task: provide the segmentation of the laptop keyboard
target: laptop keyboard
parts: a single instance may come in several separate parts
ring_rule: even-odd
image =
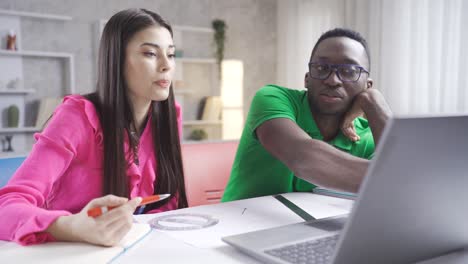
[[[305,241],[290,245],[288,245],[277,248],[267,250],[264,252],[270,255],[281,259],[287,262],[296,264],[303,264],[330,263],[332,259],[334,250],[340,234],[336,234],[336,235]]]

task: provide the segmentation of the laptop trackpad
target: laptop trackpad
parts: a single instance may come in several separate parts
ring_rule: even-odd
[[[333,218],[323,219],[316,221],[312,221],[305,223],[306,225],[319,229],[330,232],[342,230],[346,222],[347,217],[336,217],[338,218]]]

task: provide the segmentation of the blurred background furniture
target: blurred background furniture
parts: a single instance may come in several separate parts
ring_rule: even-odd
[[[6,185],[6,184],[11,177],[14,173],[19,167],[22,163],[26,157],[22,156],[18,156],[20,157],[0,158],[0,188]]]
[[[185,179],[185,183],[188,202],[190,207],[199,205],[219,203],[230,175],[231,170],[239,141],[205,141],[203,142],[184,143],[181,145]]]

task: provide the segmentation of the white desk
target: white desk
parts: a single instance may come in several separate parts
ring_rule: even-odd
[[[300,217],[271,196],[262,197],[212,205],[194,207],[152,215],[140,215],[135,218],[140,222],[145,222],[156,217],[185,213],[199,213],[213,216],[220,220],[217,225],[199,230],[177,231],[164,231],[154,230],[141,242],[132,248],[116,260],[115,263],[153,263],[157,261],[163,263],[216,263],[260,263],[253,259],[243,254],[221,241],[221,237],[236,234],[304,221]],[[320,218],[347,213],[352,205],[352,201],[307,193],[290,193],[285,196],[315,217]]]
[[[155,217],[172,214],[191,213],[200,213],[210,215],[220,220],[217,225],[204,229],[188,231],[164,231],[154,230],[142,241],[117,259],[114,263],[213,263],[259,263],[254,259],[238,251],[221,241],[221,237],[256,230],[300,222],[303,220],[271,196],[263,197],[213,205],[193,207],[154,215],[144,215],[136,217],[139,222],[146,222]],[[352,201],[308,193],[291,193],[284,196],[289,199],[315,217],[320,218],[337,215],[348,212],[352,205]],[[459,252],[418,264],[429,264],[450,263],[455,264],[468,263],[468,252]],[[186,232],[186,237],[181,232]]]
[[[252,263],[259,263],[254,259],[238,251],[221,241],[220,237],[300,222],[304,221],[289,209],[271,196],[243,200],[227,203],[194,207],[157,214],[136,216],[136,221],[145,222],[156,217],[161,217],[169,215],[192,214],[202,214],[211,216],[219,220],[217,224],[207,228],[195,230],[171,231],[153,230],[139,242],[117,258],[113,263],[221,263],[225,264]],[[290,193],[283,195],[316,218],[322,218],[346,213],[351,209],[352,201],[308,193]],[[44,259],[31,258],[42,254],[22,255],[22,257],[11,253],[22,254],[29,251],[25,250],[21,253],[21,247],[10,242],[0,242],[0,263],[49,263],[53,260],[57,263],[74,263],[83,264],[87,262],[80,259],[71,258],[68,253],[66,259],[58,259],[51,256]],[[457,264],[468,263],[468,251],[448,255],[420,263],[418,264]],[[71,244],[72,248],[66,246],[68,252],[81,256]],[[9,254],[6,250],[2,256],[2,250],[7,248],[13,249]],[[95,251],[96,247],[90,246],[94,250],[86,251],[88,255]],[[96,259],[91,256],[85,259]],[[79,248],[83,249],[83,244]]]

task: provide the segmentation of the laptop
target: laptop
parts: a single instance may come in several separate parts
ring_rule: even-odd
[[[425,260],[461,249],[468,248],[468,152],[468,116],[441,116],[439,117],[417,117],[393,118],[386,127],[352,210],[348,217],[341,216],[317,220],[225,237],[221,240],[266,263],[411,263]]]

